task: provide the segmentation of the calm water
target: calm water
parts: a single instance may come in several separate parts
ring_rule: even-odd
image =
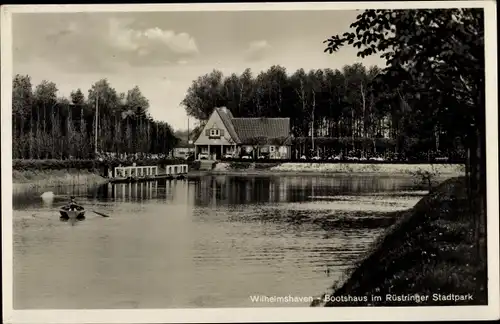
[[[325,230],[315,219],[377,217],[394,210],[411,208],[420,197],[407,194],[416,189],[411,178],[341,177],[332,178],[310,177],[248,177],[208,176],[195,179],[136,184],[105,185],[98,188],[45,188],[57,194],[53,201],[42,201],[39,191],[14,195],[14,305],[15,309],[36,308],[181,308],[195,307],[308,306],[310,303],[269,304],[252,302],[249,296],[318,296],[337,280],[347,268],[364,256],[371,243],[383,232],[384,228],[341,227]],[[75,194],[79,202],[87,207],[87,219],[74,225],[59,221],[57,207],[66,203],[66,194]],[[112,216],[106,219],[89,211],[95,210]]]

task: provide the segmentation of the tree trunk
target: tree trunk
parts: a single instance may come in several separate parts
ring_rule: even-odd
[[[351,108],[351,133],[352,145],[353,149],[355,145],[355,139],[354,141],[355,135],[355,121],[354,110],[355,109]]]
[[[363,82],[362,81],[360,85],[360,89],[362,100],[362,122],[363,120],[361,127],[362,125],[362,131],[363,137],[366,137],[365,119],[366,102],[364,90],[363,86]]]
[[[478,219],[477,220],[476,229],[478,240],[479,258],[480,262],[486,262],[486,228],[487,224],[486,215],[486,161],[485,151],[486,153],[485,141],[483,134],[484,127],[480,127],[484,124],[480,123],[477,126],[475,139],[476,143],[475,172],[475,180],[474,195],[475,205],[477,212]]]
[[[46,130],[46,110],[45,103],[43,103],[43,118],[41,120],[43,123],[43,131],[45,134]],[[40,118],[39,121],[40,123]]]
[[[33,151],[33,113],[34,112],[30,111],[30,125],[29,150],[29,158],[32,159],[33,159]]]
[[[18,154],[18,150],[20,142],[20,141],[17,135],[16,124],[17,124],[16,119],[17,121],[17,115],[18,114],[14,113],[12,115],[12,124],[13,128],[12,133],[12,138],[13,150],[12,155],[13,153],[13,158],[17,158]]]
[[[312,116],[311,131],[312,151],[314,152],[315,147],[314,142],[314,132],[315,112],[315,102],[316,104],[315,97],[315,92],[316,91],[312,90],[313,94],[312,111]]]
[[[486,151],[485,140],[483,133],[485,128],[484,107],[484,98],[481,91],[478,107],[484,110],[476,115],[474,128],[469,134],[469,163],[470,172],[468,182],[470,196],[468,197],[470,205],[471,218],[473,216],[474,233],[475,241],[477,245],[477,262],[480,264],[486,262],[486,241],[485,237],[486,229],[486,175],[485,173],[486,159],[484,155]]]
[[[24,115],[21,116],[20,125],[20,133],[19,138],[22,139],[22,143],[21,154],[20,158],[23,159],[25,158],[25,151],[26,147],[25,146],[24,131],[25,124]]]

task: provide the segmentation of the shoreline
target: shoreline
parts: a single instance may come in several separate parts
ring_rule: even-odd
[[[430,172],[437,179],[444,179],[464,175],[463,166],[451,164],[424,164],[420,165],[410,164],[367,164],[345,163],[270,163],[236,162],[232,163],[220,162],[211,170],[189,170],[187,178],[211,175],[218,176],[313,176],[334,177],[343,176],[360,177],[365,176],[376,177],[412,176],[415,172]],[[18,190],[65,185],[91,185],[108,183],[108,179],[86,169],[44,169],[29,168],[22,170],[13,170],[13,189]]]
[[[464,165],[456,164],[376,164],[340,163],[266,163],[258,164],[250,162],[218,162],[212,170],[199,170],[194,172],[201,174],[207,175],[252,176],[323,176],[327,177],[344,176],[378,176],[382,177],[405,176],[413,176],[418,173],[429,173],[433,177],[443,179],[465,175]]]
[[[409,174],[417,172],[429,172],[437,175],[442,174],[459,176],[465,173],[465,166],[461,164],[406,164],[402,163],[398,164],[372,163],[314,163],[310,162],[304,163],[292,163],[288,162],[282,163],[254,163],[250,162],[246,163],[236,162],[218,162],[212,172],[257,172],[282,173],[297,172],[301,173],[334,174],[342,173],[357,174]]]
[[[423,306],[482,305],[487,303],[487,265],[474,261],[477,257],[476,242],[473,237],[474,223],[470,216],[464,177],[456,177],[440,183],[432,192],[425,196],[412,208],[402,212],[401,217],[375,242],[366,255],[344,274],[340,281],[333,284],[322,297],[315,300],[310,306],[340,307],[351,306],[413,306],[417,304]],[[435,294],[442,295],[474,295],[474,300],[441,300],[434,298]],[[407,299],[396,301],[386,296],[411,296],[427,296],[427,300],[418,301]],[[374,300],[373,295],[382,298]]]
[[[399,177],[406,177],[411,175],[404,172],[368,172],[358,171],[354,172],[344,171],[327,172],[315,171],[282,171],[260,170],[249,170],[247,171],[233,170],[227,171],[195,171],[189,172],[188,176],[197,174],[200,175],[215,175],[219,176],[223,175],[234,176],[246,176],[244,175],[253,176],[323,176],[328,177],[345,176],[364,177],[362,176]],[[439,178],[446,177],[446,178],[460,176],[460,173],[445,173],[435,177]]]
[[[17,170],[13,170],[13,180],[12,185],[13,193],[38,189],[47,187],[68,186],[98,185],[107,183],[108,179],[87,170],[69,169],[62,170],[25,170],[21,171]]]

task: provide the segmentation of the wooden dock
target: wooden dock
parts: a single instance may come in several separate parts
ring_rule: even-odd
[[[110,178],[110,183],[125,183],[142,182],[153,181],[163,179],[171,179],[169,180],[178,179],[185,179],[188,172],[188,165],[184,164],[180,165],[167,165],[165,168],[165,173],[158,173],[158,166],[138,166],[116,167],[114,168],[113,173]]]

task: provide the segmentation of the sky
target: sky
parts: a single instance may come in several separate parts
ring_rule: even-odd
[[[188,119],[184,109],[180,104],[193,80],[215,69],[221,70],[226,76],[232,73],[240,74],[248,67],[256,74],[276,64],[284,66],[289,74],[299,69],[341,68],[345,65],[360,62],[368,66],[376,65],[385,66],[385,62],[377,56],[361,59],[356,56],[356,50],[349,46],[333,54],[324,53],[323,41],[332,35],[346,32],[359,11],[322,10],[318,11],[222,11],[150,12],[92,13],[88,12],[70,13],[14,13],[12,20],[13,50],[13,73],[30,75],[34,86],[45,79],[56,83],[61,97],[68,97],[72,90],[80,88],[86,94],[91,85],[102,78],[107,78],[112,86],[119,92],[126,92],[135,86],[139,87],[150,103],[149,110],[154,119],[166,121],[175,129],[187,129]]]

